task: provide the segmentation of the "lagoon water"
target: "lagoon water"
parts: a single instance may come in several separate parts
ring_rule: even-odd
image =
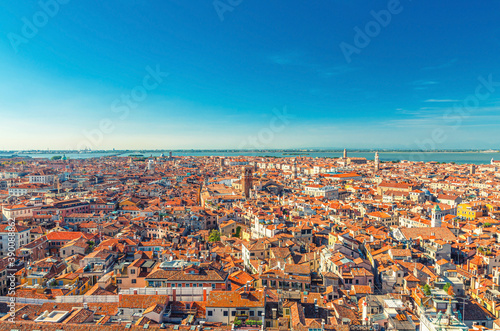
[[[477,152],[379,152],[380,161],[396,161],[405,160],[430,162],[431,161],[462,164],[489,164],[492,158],[496,160],[500,160],[500,153],[496,152],[491,153]],[[220,152],[216,151],[200,152],[195,151],[179,152],[174,151],[173,156],[259,156],[282,157],[296,157],[300,156],[337,158],[342,156],[342,152],[324,152],[318,151],[294,153],[286,152]],[[99,153],[71,153],[65,154],[69,159],[95,158],[109,156],[115,156],[126,157],[132,154],[141,154],[147,157],[151,155],[156,156],[163,154],[168,155],[168,152],[130,152],[122,154],[118,154],[115,152],[105,152]],[[28,156],[34,158],[51,158],[52,156],[61,155],[60,153],[23,153],[18,156]],[[363,157],[373,161],[375,152],[348,152],[348,156],[355,157]],[[0,158],[11,155],[0,154]]]

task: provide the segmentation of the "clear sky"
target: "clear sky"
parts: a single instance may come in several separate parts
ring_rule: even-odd
[[[0,149],[71,149],[88,147],[93,149],[264,148],[348,147],[355,148],[500,148],[500,60],[500,3],[496,1],[453,1],[407,0],[395,1],[327,0],[309,1],[191,0],[85,0],[38,0],[3,1],[0,16]]]

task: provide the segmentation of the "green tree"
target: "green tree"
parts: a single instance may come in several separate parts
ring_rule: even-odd
[[[86,242],[89,247],[87,249],[88,253],[89,252],[93,251],[95,244],[93,241],[90,240]]]
[[[451,287],[451,283],[446,283],[443,288],[444,291],[447,292],[448,292],[449,288]]]
[[[236,229],[236,231],[233,235],[233,237],[240,238],[241,234],[241,228],[239,225]]]
[[[59,160],[63,157],[59,155],[60,156],[53,156],[52,155],[51,160]]]
[[[426,284],[423,286],[423,290],[424,294],[428,296],[431,295],[431,291],[429,286],[430,285]]]
[[[220,240],[220,233],[219,231],[214,229],[214,230],[211,231],[209,237],[209,242],[219,242]]]

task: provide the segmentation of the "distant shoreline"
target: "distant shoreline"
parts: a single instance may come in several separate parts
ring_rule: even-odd
[[[80,153],[76,151],[47,151],[16,153],[0,153],[0,159],[11,159],[15,158],[24,159],[48,159],[65,156],[69,159],[110,158],[140,157],[144,159],[151,157],[159,157],[162,155],[168,158],[170,152],[172,152],[173,157],[224,157],[228,158],[237,157],[250,157],[275,159],[298,158],[308,158],[313,159],[317,158],[334,159],[342,158],[343,151],[302,150],[298,151],[278,150],[269,151],[259,150],[250,151],[236,150],[214,150],[210,151],[204,150],[173,151],[135,151],[131,150],[125,151],[115,151],[93,151],[85,153]],[[421,152],[417,151],[378,151],[381,162],[398,162],[405,160],[423,162],[456,163],[454,164],[474,164],[479,165],[490,164],[491,159],[500,159],[500,155],[498,151],[479,151],[455,150]],[[348,157],[361,157],[369,160],[373,160],[375,155],[375,150],[366,151],[352,150],[347,150]]]
[[[128,154],[166,153],[172,152],[173,153],[280,153],[288,155],[305,155],[315,153],[343,153],[343,150],[98,150],[81,152],[76,150],[70,151],[71,150],[37,151],[23,150],[25,151],[0,151],[0,156],[5,156],[31,154],[92,154],[111,153],[115,155]],[[379,154],[396,153],[406,153],[411,154],[426,153],[459,153],[472,154],[476,153],[487,154],[495,154],[500,153],[500,150],[433,150],[429,151],[407,150],[347,150],[347,153],[373,153],[378,152]]]
[[[388,152],[379,152],[379,154],[386,153],[409,153],[407,154],[414,153],[437,153],[442,154],[446,153],[463,154],[476,154],[474,153],[483,154],[491,154],[500,153],[500,151],[475,151],[460,151],[456,152],[452,151],[433,151],[425,152],[421,151],[405,152],[390,151]]]

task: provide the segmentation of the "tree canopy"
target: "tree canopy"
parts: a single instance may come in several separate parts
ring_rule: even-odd
[[[428,284],[425,284],[423,287],[423,291],[425,295],[430,295],[431,293],[431,292],[430,288]]]
[[[209,242],[219,242],[220,240],[220,233],[219,231],[214,229],[214,230],[211,231],[209,237]]]

